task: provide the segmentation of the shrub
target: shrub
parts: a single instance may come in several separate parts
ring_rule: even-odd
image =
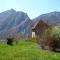
[[[45,35],[47,39],[47,44],[50,46],[48,47],[52,47],[49,49],[53,48],[51,49],[54,50],[57,48],[60,48],[60,28],[57,26],[53,27],[52,28],[45,31],[46,35]]]
[[[13,38],[7,38],[7,43],[8,45],[12,45],[13,43]]]
[[[35,43],[37,43],[37,38],[30,38],[29,40]]]

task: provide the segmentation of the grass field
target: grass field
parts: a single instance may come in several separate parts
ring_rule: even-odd
[[[25,41],[20,41],[16,46],[16,44],[12,46],[8,46],[10,45],[0,43],[0,60],[60,60],[60,53],[48,51],[49,50],[43,50],[39,48],[38,44],[34,43],[35,42]]]

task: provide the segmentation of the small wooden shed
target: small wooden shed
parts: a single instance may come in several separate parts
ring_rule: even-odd
[[[49,25],[43,21],[41,20],[37,21],[32,24],[32,38],[34,38],[41,35],[45,29],[49,28]]]

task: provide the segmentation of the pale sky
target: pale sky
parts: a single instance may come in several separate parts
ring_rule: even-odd
[[[60,11],[60,0],[0,0],[0,13],[6,10],[8,10],[12,8],[16,10],[17,11],[22,11],[28,14],[28,16],[32,19],[42,14],[51,12],[56,11]]]

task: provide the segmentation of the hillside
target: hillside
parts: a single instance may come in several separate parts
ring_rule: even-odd
[[[60,12],[57,12],[58,11],[50,12],[50,13],[43,14],[31,20],[28,16],[27,13],[25,13],[21,11],[16,11],[14,9],[11,9],[3,12],[4,12],[0,13],[0,38],[4,38],[5,39],[8,35],[10,35],[11,33],[16,33],[16,34],[19,33],[19,34],[22,34],[27,37],[27,36],[31,36],[31,32],[32,32],[32,25],[33,25],[40,20],[44,21],[45,23],[47,23],[48,25],[57,25],[60,26]],[[32,25],[31,24],[32,24]]]
[[[60,60],[60,54],[59,53],[46,50],[44,50],[40,49],[38,44],[30,41],[20,41],[17,45],[9,46],[10,45],[0,43],[0,60]]]
[[[7,37],[7,35],[11,34],[12,31],[18,33],[25,34],[23,35],[27,36],[31,34],[31,21],[27,14],[21,11],[16,11],[12,9],[5,11],[1,13],[0,14],[0,37],[3,38]]]
[[[49,25],[60,25],[60,12],[54,11],[55,12],[51,12],[49,13],[43,14],[33,19],[33,23],[35,23],[40,20],[41,20],[48,24]]]

